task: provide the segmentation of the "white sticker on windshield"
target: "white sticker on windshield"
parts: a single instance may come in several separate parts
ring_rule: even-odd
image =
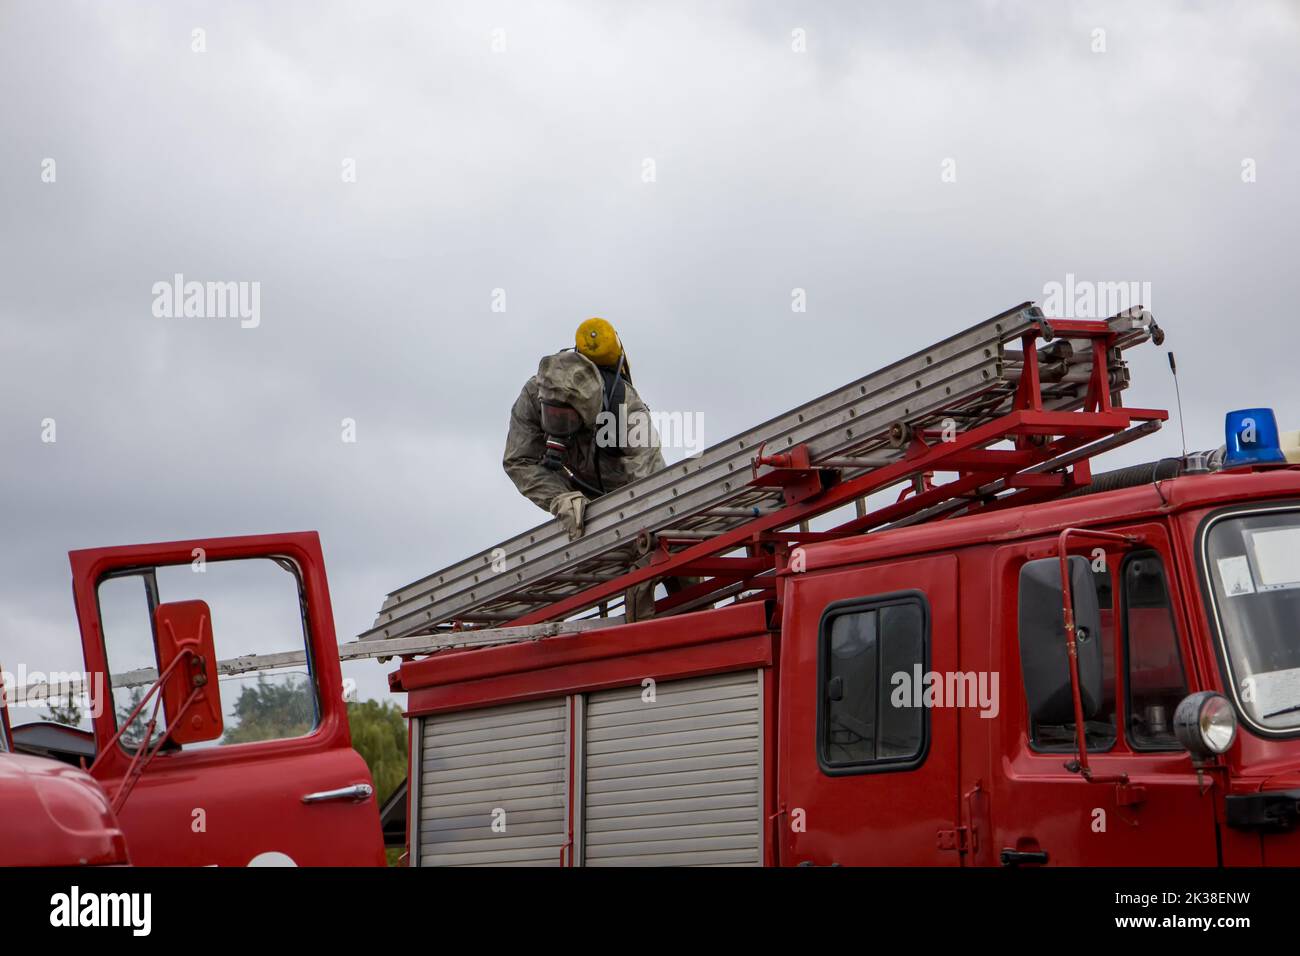
[[[1253,674],[1250,679],[1253,689],[1255,713],[1265,719],[1300,706],[1300,667],[1269,672]]]
[[[1248,560],[1244,555],[1217,559],[1219,575],[1225,594],[1230,597],[1255,593],[1255,588]]]
[[[1286,589],[1300,587],[1300,528],[1288,527],[1267,529],[1247,532],[1247,539],[1250,545],[1258,578],[1259,591]]]

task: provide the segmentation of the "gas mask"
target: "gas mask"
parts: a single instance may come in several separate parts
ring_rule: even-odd
[[[541,424],[545,437],[546,445],[541,464],[550,470],[557,471],[563,469],[563,460],[568,448],[570,439],[582,429],[584,423],[578,411],[568,405],[542,400],[541,405]]]

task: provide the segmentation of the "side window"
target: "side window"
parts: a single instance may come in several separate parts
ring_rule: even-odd
[[[111,699],[120,728],[158,675],[158,655],[153,627],[154,609],[162,602],[202,600],[209,606],[216,659],[223,661],[246,655],[279,655],[310,659],[299,578],[293,565],[268,557],[141,569],[104,578],[97,586],[101,626],[110,675]],[[187,749],[296,737],[311,733],[320,720],[315,680],[308,664],[300,660],[256,671],[221,676],[218,682],[224,730],[217,740],[183,745]],[[156,694],[122,736],[122,743],[129,748],[141,744]],[[163,735],[164,710],[158,709],[158,727],[150,742]],[[169,743],[166,749],[183,749]]]
[[[1130,554],[1123,566],[1125,656],[1127,669],[1127,689],[1128,738],[1135,749],[1160,749],[1181,750],[1172,730],[1172,719],[1175,707],[1188,694],[1164,569],[1158,553],[1151,551]]]
[[[1117,738],[1116,695],[1116,665],[1115,661],[1116,637],[1112,561],[1106,560],[1093,568],[1092,579],[1096,591],[1102,629],[1099,638],[1102,643],[1102,706],[1094,718],[1085,722],[1085,735],[1089,752],[1102,752],[1112,748]],[[1044,724],[1031,717],[1031,744],[1035,750],[1051,752],[1073,751],[1075,747],[1075,722]]]
[[[819,633],[819,655],[818,754],[823,769],[831,774],[913,768],[923,760],[928,730],[928,712],[917,704],[911,689],[928,667],[929,615],[920,594],[906,594],[831,606],[823,617]]]

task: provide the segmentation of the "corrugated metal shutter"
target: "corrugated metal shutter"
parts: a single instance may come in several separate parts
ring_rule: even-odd
[[[585,708],[584,747],[586,771],[584,783],[583,858],[587,866],[640,865],[757,865],[761,863],[761,719],[759,671],[745,671],[657,684],[655,703],[643,702],[641,685],[589,694]]]
[[[567,838],[568,698],[554,699],[432,716],[423,719],[418,816],[421,866],[480,865],[559,865],[561,849]],[[505,810],[505,832],[493,832],[493,809]]]

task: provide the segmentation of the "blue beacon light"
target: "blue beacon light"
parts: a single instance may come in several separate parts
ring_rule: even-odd
[[[1287,459],[1282,450],[1279,432],[1273,410],[1268,408],[1252,408],[1227,412],[1225,424],[1225,436],[1226,452],[1223,464],[1225,468],[1257,464],[1285,463]]]

